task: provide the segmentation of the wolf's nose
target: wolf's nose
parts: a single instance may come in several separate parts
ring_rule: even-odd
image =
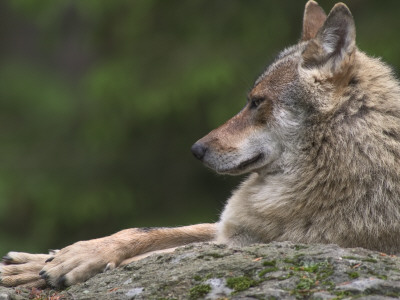
[[[207,148],[204,144],[197,142],[191,148],[191,150],[193,154],[197,159],[202,160],[207,150]]]

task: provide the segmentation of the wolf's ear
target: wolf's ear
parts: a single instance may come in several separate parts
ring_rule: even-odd
[[[319,30],[315,38],[309,41],[309,43],[303,53],[303,67],[309,68],[320,67],[328,67],[328,70],[334,74],[340,70],[344,62],[349,61],[355,48],[355,38],[356,34],[354,21],[351,12],[345,4],[341,3],[337,3],[332,9],[323,25]]]
[[[318,31],[324,23],[327,17],[324,11],[318,4],[318,3],[312,0],[309,0],[305,7],[303,21],[303,25],[301,41],[307,41],[315,37]]]

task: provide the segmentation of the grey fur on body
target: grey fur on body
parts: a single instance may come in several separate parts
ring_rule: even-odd
[[[400,252],[400,87],[390,68],[379,59],[369,57],[355,47],[355,28],[351,14],[344,4],[336,4],[315,39],[303,41],[283,51],[272,65],[260,76],[250,94],[256,90],[272,103],[271,115],[263,128],[254,126],[252,135],[262,135],[266,129],[274,140],[272,149],[257,144],[264,151],[264,156],[272,155],[274,159],[254,166],[255,170],[229,200],[222,215],[218,232],[218,242],[243,245],[255,242],[286,241],[313,243],[334,243],[344,247],[362,247],[390,253]],[[212,133],[200,142],[208,144],[208,152],[218,142]]]

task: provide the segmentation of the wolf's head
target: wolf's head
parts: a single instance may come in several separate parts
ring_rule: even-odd
[[[192,147],[193,154],[207,166],[220,173],[239,174],[255,171],[275,172],[281,165],[285,153],[297,151],[299,147],[305,147],[297,142],[298,136],[304,136],[311,119],[317,119],[332,112],[340,107],[344,95],[352,93],[351,89],[358,84],[354,71],[355,43],[355,27],[352,15],[346,5],[342,3],[336,4],[327,17],[320,5],[311,0],[306,5],[304,15],[302,35],[299,43],[282,51],[273,62],[256,81],[248,96],[247,104],[236,116],[195,143]]]

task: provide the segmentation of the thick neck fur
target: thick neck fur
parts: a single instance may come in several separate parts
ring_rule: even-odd
[[[292,134],[285,141],[285,149],[280,162],[280,171],[270,174],[261,172],[252,174],[232,196],[221,218],[220,241],[226,241],[227,236],[231,242],[230,232],[238,232],[240,227],[246,229],[242,231],[252,231],[250,242],[265,242],[273,240],[288,240],[298,242],[335,243],[345,247],[359,246],[394,253],[400,249],[400,182],[400,88],[390,69],[378,59],[371,58],[357,50],[354,61],[353,73],[348,88],[343,88],[337,97],[341,104],[333,107],[331,111],[324,111],[323,118],[316,116],[317,111],[301,114],[297,122],[301,128],[295,138]],[[238,244],[250,241],[242,238]],[[379,240],[386,239],[384,246]]]
[[[343,201],[349,203],[365,204],[369,201],[384,201],[388,197],[396,195],[396,201],[400,201],[400,179],[400,89],[398,81],[394,78],[389,68],[377,59],[370,58],[361,52],[356,52],[348,87],[341,88],[335,99],[338,103],[331,111],[323,113],[323,117],[315,117],[316,112],[310,116],[310,120],[304,120],[304,129],[300,134],[296,153],[289,153],[284,156],[288,161],[283,164],[284,170],[289,166],[288,174],[297,176],[292,183],[296,194],[296,199],[306,202],[311,206],[315,197],[327,199],[325,205],[331,205],[333,201]],[[398,190],[391,191],[392,187]]]

